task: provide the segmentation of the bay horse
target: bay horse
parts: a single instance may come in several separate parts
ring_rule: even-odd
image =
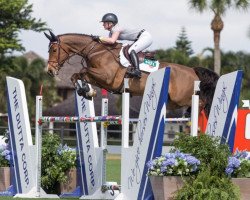
[[[124,83],[124,79],[127,75],[127,68],[122,66],[119,61],[119,54],[122,48],[122,44],[118,43],[111,45],[104,44],[93,40],[91,35],[81,34],[70,34],[54,35],[50,30],[50,34],[44,33],[46,37],[50,40],[49,47],[49,56],[47,68],[47,73],[53,77],[58,75],[60,69],[69,58],[75,55],[81,56],[87,62],[87,67],[83,67],[80,72],[72,75],[71,80],[75,88],[78,89],[79,94],[89,99],[95,96],[95,92],[89,89],[87,82],[88,83],[107,90],[114,93],[122,93]],[[159,68],[170,67],[169,98],[167,108],[168,110],[172,110],[185,107],[190,109],[194,90],[194,81],[200,80],[200,110],[204,109],[207,117],[210,111],[213,96],[217,81],[219,77],[216,73],[208,69],[200,67],[191,68],[186,66],[172,63],[161,62]],[[133,96],[142,96],[144,92],[145,86],[149,73],[142,72],[142,76],[140,79],[136,78],[130,78],[128,92]],[[82,80],[83,85],[80,89],[77,79]]]

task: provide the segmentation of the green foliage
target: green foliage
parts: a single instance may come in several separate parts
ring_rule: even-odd
[[[0,3],[0,11],[1,9],[0,16],[0,59],[5,53],[10,53],[14,51],[20,51],[24,50],[24,48],[21,43],[20,39],[18,39],[18,33],[22,30],[31,30],[39,32],[42,31],[46,30],[46,23],[41,21],[41,19],[37,20],[37,19],[32,17],[31,15],[33,11],[32,8],[32,4],[28,4],[28,0],[1,0]]]
[[[174,142],[174,147],[182,152],[191,154],[201,161],[201,168],[205,169],[209,166],[211,170],[213,175],[222,176],[223,176],[226,166],[227,166],[228,158],[231,154],[228,145],[219,143],[219,138],[215,138],[205,134],[203,134],[198,137],[192,137],[186,134],[180,134],[177,136],[179,136]]]
[[[190,7],[191,8],[201,13],[202,13],[207,10],[211,10],[213,13],[221,15],[225,14],[227,10],[231,9],[229,8],[234,8],[238,10],[246,10],[249,6],[250,2],[246,0],[236,0],[232,1],[230,0],[224,1],[212,0],[206,1],[208,0],[188,0],[188,3]]]
[[[180,51],[173,48],[170,48],[166,50],[161,49],[156,51],[156,58],[163,62],[176,63],[184,65],[188,65],[189,59],[189,57],[185,54]]]
[[[24,82],[26,95],[28,106],[29,114],[31,118],[34,118],[35,112],[35,98],[39,93],[41,85],[43,85],[43,95],[51,98],[44,98],[43,105],[45,109],[52,106],[54,103],[60,101],[56,91],[56,86],[55,79],[51,79],[44,70],[46,66],[43,59],[38,58],[29,63],[27,59],[22,56],[17,57],[12,57],[8,59],[6,58],[6,62],[9,66],[0,70],[2,76],[0,76],[0,87],[3,88],[0,92],[0,96],[5,96],[7,91],[6,90],[6,76],[11,76],[20,79]],[[0,98],[0,108],[1,112],[7,112],[7,98]]]
[[[106,177],[107,175],[107,180],[111,180],[117,182],[119,185],[121,182],[121,160],[120,158],[118,159],[107,159],[106,167],[107,171],[106,174],[107,172]]]
[[[191,44],[192,42],[188,40],[186,32],[185,27],[182,27],[180,35],[179,34],[178,38],[176,42],[176,46],[175,49],[187,56],[189,56],[193,54],[194,53],[192,49]]]
[[[197,177],[189,179],[182,189],[177,192],[176,199],[212,199],[210,200],[219,199],[239,199],[239,193],[236,186],[233,185],[230,180],[226,175],[225,170],[228,162],[228,158],[231,154],[228,145],[219,143],[219,138],[212,137],[208,135],[203,134],[198,137],[194,137],[184,134],[179,134],[177,139],[174,142],[174,147],[179,150],[183,152],[191,154],[201,161],[200,169],[200,173],[198,173]]]
[[[240,165],[240,168],[236,170],[235,175],[235,176],[239,178],[243,177],[246,178],[244,177],[250,178],[250,160],[243,160]]]
[[[249,89],[250,85],[250,70],[249,66],[250,60],[250,54],[242,51],[234,52],[230,51],[228,52],[222,53],[222,61],[221,59],[222,66],[221,70],[223,75],[224,74],[229,73],[236,70],[243,70],[242,90],[241,94],[240,95],[240,100],[246,99],[250,99],[250,93]]]
[[[200,172],[195,179],[187,179],[187,181],[182,188],[178,191],[176,196],[175,199],[180,200],[190,199],[197,200],[203,199],[210,200],[216,200],[214,199],[223,200],[240,200],[240,195],[238,187],[234,186],[230,179],[223,177],[214,176],[210,168],[208,167],[207,169]]]
[[[65,182],[67,181],[67,178],[65,174],[70,168],[72,168],[76,167],[76,151],[68,148],[62,147],[60,143],[60,139],[58,135],[52,134],[46,133],[48,134],[44,134],[42,141],[42,161],[41,182],[42,186],[46,191],[50,192],[55,193],[57,188],[58,183]]]

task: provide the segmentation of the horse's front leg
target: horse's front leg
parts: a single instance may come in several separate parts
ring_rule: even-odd
[[[81,96],[83,96],[78,93],[84,92],[82,90],[82,86],[79,84],[78,80],[81,80],[81,76],[80,73],[74,73],[71,77],[71,81],[73,85],[77,91],[77,93]]]
[[[95,90],[91,87],[89,87],[89,86],[85,79],[81,78],[83,77],[82,73],[76,73],[72,75],[71,80],[75,88],[76,89],[79,96],[83,96],[85,98],[89,100],[91,100],[93,99],[91,98],[96,96],[96,90]],[[81,80],[81,86],[78,81],[78,80]]]

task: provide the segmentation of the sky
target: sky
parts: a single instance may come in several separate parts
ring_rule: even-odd
[[[149,0],[64,0],[29,0],[29,3],[33,4],[33,11],[32,16],[46,22],[48,26],[56,35],[68,33],[79,33],[108,36],[108,31],[104,30],[100,21],[103,15],[109,12],[115,13],[118,17],[120,26],[142,29],[146,29],[153,37],[153,43],[147,50],[163,49],[167,49],[175,46],[176,41],[181,32],[181,28],[185,27],[188,40],[192,42],[191,46],[196,55],[201,53],[203,49],[209,47],[213,48],[213,33],[210,27],[211,22],[213,18],[213,14],[210,10],[201,14],[189,8],[188,4],[188,0],[157,0],[155,1]],[[246,36],[250,26],[250,8],[248,12],[241,12],[229,9],[222,18],[224,22],[224,28],[221,33],[221,37],[220,46],[222,51],[244,51],[250,54],[250,38]],[[38,33],[31,31],[21,31],[20,38],[27,52],[32,50],[47,60],[48,54],[48,40],[43,33]]]

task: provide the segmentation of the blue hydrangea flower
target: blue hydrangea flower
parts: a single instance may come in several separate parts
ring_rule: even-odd
[[[228,167],[233,168],[239,168],[240,164],[240,160],[235,157],[229,157],[228,160]]]
[[[162,162],[162,165],[165,166],[174,166],[176,162],[176,159],[172,158],[171,158],[167,159],[167,160]]]
[[[165,156],[166,159],[173,158],[177,157],[174,155],[176,154],[170,153],[166,153]]]
[[[188,164],[193,165],[197,164],[200,165],[200,161],[193,156],[189,155],[187,157],[186,155],[186,160]]]
[[[230,167],[227,167],[225,171],[227,175],[231,175],[233,173],[234,169]]]
[[[155,164],[156,164],[154,160],[151,160],[146,163],[146,164],[149,169],[154,169]]]
[[[181,151],[177,151],[172,153],[167,153],[163,156],[157,157],[156,158],[152,160],[147,162],[148,171],[147,175],[158,176],[182,175],[188,175],[198,170],[198,165],[200,165],[200,161],[193,156],[189,154],[185,154],[180,152]]]
[[[8,155],[10,155],[10,151],[6,149],[0,154],[5,157]]]
[[[165,167],[161,167],[160,169],[161,173],[163,173],[167,171],[167,168]]]

